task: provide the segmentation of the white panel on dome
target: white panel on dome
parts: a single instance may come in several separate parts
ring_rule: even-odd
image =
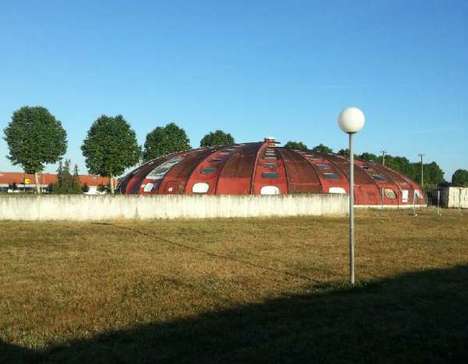
[[[199,183],[195,183],[192,188],[192,192],[195,193],[199,193],[204,194],[202,193],[207,193],[209,189],[209,185],[208,183],[200,182]]]
[[[344,188],[340,187],[330,187],[329,189],[329,193],[344,194],[346,194],[346,192]]]
[[[406,203],[408,202],[409,192],[408,190],[402,190],[402,203]]]
[[[144,192],[151,192],[153,188],[154,184],[152,183],[148,183],[144,185]]]
[[[184,159],[180,156],[176,156],[156,167],[146,176],[146,178],[154,180],[158,180],[162,179],[165,175],[172,167]]]
[[[278,187],[276,186],[263,186],[260,191],[260,194],[263,195],[276,195],[280,194],[280,191]]]

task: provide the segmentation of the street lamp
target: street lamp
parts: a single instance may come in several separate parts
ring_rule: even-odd
[[[350,280],[351,285],[354,285],[355,281],[354,254],[354,158],[352,146],[352,135],[362,129],[365,123],[365,115],[358,107],[348,107],[341,112],[338,117],[338,125],[343,131],[349,135],[349,214],[349,258]]]

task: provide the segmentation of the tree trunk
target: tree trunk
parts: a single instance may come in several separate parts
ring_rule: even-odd
[[[112,174],[110,177],[110,185],[111,189],[111,193],[113,196],[115,192],[114,189],[114,182]]]
[[[35,179],[36,192],[39,194],[41,193],[41,188],[39,184],[39,180],[38,173],[36,172],[34,173]]]

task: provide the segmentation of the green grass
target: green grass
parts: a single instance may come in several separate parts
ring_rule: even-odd
[[[347,284],[347,221],[343,218],[293,218],[84,223],[54,223],[0,222],[0,363],[17,362],[51,363],[74,362],[128,363],[137,362],[215,363],[392,362],[467,362],[468,353],[468,214],[445,210],[440,218],[431,210],[426,210],[414,217],[407,211],[359,211],[357,219],[357,288],[351,289]]]

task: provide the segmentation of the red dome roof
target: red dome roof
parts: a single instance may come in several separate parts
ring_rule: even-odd
[[[348,193],[348,159],[339,155],[292,150],[276,146],[273,140],[267,139],[263,142],[201,148],[171,154],[147,162],[134,170],[121,179],[118,187],[121,193],[149,195],[154,194],[221,194],[236,195],[253,194],[260,195],[306,193]],[[424,203],[420,187],[408,178],[393,170],[376,163],[355,160],[355,204],[368,205],[397,205],[413,203],[413,196],[417,197],[416,203]]]

